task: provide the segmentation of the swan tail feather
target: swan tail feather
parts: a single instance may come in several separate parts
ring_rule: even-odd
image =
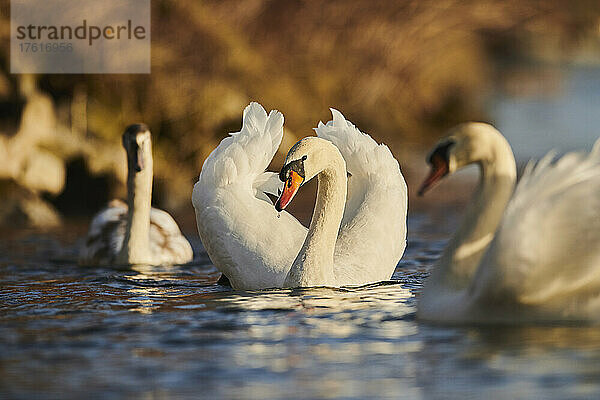
[[[283,114],[275,110],[271,111],[268,115],[263,107],[256,102],[252,102],[245,109],[243,113],[243,122],[242,129],[238,132],[232,133],[221,142],[205,161],[200,175],[199,182],[214,187],[222,187],[233,183],[242,182],[247,183],[248,187],[256,186],[254,181],[266,170],[281,142],[283,134],[283,125],[284,119]]]
[[[340,151],[346,162],[348,171],[353,176],[361,176],[372,179],[374,178],[381,182],[387,178],[391,181],[397,182],[396,178],[401,175],[399,164],[385,144],[379,144],[369,135],[360,131],[353,123],[345,119],[342,113],[335,109],[331,108],[332,116],[332,120],[324,124],[320,122],[315,130],[318,137],[331,141]]]

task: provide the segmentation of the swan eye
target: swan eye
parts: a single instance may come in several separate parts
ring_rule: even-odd
[[[307,159],[307,155],[305,155],[302,157],[302,161],[305,161]]]

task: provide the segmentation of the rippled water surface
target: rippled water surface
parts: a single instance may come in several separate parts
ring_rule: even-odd
[[[219,276],[197,240],[194,244],[197,256],[193,265],[167,268],[105,269],[81,269],[73,263],[74,247],[52,236],[23,231],[0,240],[0,398],[44,399],[97,398],[249,398],[282,399],[329,398],[360,399],[372,398],[443,399],[488,398],[597,398],[600,393],[600,330],[596,327],[541,326],[517,327],[445,327],[423,324],[415,319],[416,297],[431,266],[443,247],[446,234],[432,235],[430,218],[418,215],[410,218],[410,245],[392,280],[359,288],[316,288],[296,290],[235,291],[215,283]]]

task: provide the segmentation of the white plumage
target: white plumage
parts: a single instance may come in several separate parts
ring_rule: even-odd
[[[117,257],[121,250],[124,242],[127,223],[128,206],[125,202],[115,199],[110,202],[107,207],[95,215],[90,226],[85,242],[80,251],[80,264],[89,266],[102,265],[113,265],[118,264]],[[183,264],[192,260],[193,254],[192,247],[182,234],[175,220],[165,211],[152,207],[150,213],[150,223],[149,246],[152,260],[151,265],[162,265]]]
[[[123,135],[123,144],[127,153],[128,171],[127,185],[128,189],[128,204],[118,200],[111,201],[106,209],[102,210],[94,217],[85,241],[80,250],[79,263],[87,266],[106,265],[132,265],[136,264],[161,265],[181,264],[193,260],[193,252],[190,244],[181,233],[176,223],[170,215],[164,211],[151,207],[153,167],[151,136],[147,126],[142,124],[136,124],[128,127]]]
[[[477,240],[463,229],[454,237],[424,290],[419,306],[419,317],[437,321],[466,322],[581,321],[600,321],[600,139],[590,152],[568,153],[553,163],[555,153],[548,154],[536,164],[530,162],[512,196],[496,202],[500,210],[497,224],[483,222],[494,234],[475,263],[468,280],[463,283],[458,279],[453,279],[453,259],[466,244]],[[464,153],[473,155],[476,149],[493,148],[494,159],[486,159],[481,186],[475,197],[486,190],[486,175],[491,175],[492,163],[515,164],[510,147],[501,150],[498,141],[489,138],[501,135],[490,126],[480,124],[462,127],[450,137],[457,139],[455,153],[460,154],[460,147],[473,149]],[[471,130],[473,140],[466,147],[460,138],[465,130]],[[467,161],[459,162],[459,167],[470,162],[481,162],[472,157]],[[491,202],[495,188],[491,188],[487,203]]]
[[[258,103],[251,103],[244,111],[242,129],[223,140],[205,161],[199,179],[194,188],[192,200],[195,208],[199,233],[213,263],[228,277],[235,288],[254,289],[283,286],[289,271],[307,235],[307,229],[290,214],[284,211],[278,213],[264,192],[273,193],[282,185],[275,173],[265,171],[280,144],[283,133],[283,115],[277,111],[266,112]],[[350,173],[346,208],[335,246],[332,280],[316,283],[335,286],[366,283],[390,278],[405,248],[407,199],[406,186],[397,162],[387,147],[377,143],[357,129],[336,110],[332,110],[333,120],[316,128],[317,135],[334,143],[343,157]]]

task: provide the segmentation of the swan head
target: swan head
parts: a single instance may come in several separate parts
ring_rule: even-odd
[[[123,146],[126,150],[129,170],[136,172],[142,171],[146,165],[146,161],[151,152],[151,135],[148,127],[144,124],[132,124],[125,129],[122,138],[122,142]]]
[[[337,152],[341,156],[338,149],[330,141],[316,137],[305,137],[296,143],[289,151],[279,175],[280,180],[285,183],[281,194],[275,205],[276,211],[282,211],[291,201],[303,183],[310,181],[315,176],[328,167],[332,159],[332,152]]]
[[[499,159],[498,149],[510,148],[506,140],[499,131],[490,124],[475,122],[466,122],[451,129],[446,136],[437,143],[427,157],[427,161],[431,168],[430,172],[420,188],[418,194],[422,195],[435,184],[446,176],[470,164],[486,165],[495,163]]]

